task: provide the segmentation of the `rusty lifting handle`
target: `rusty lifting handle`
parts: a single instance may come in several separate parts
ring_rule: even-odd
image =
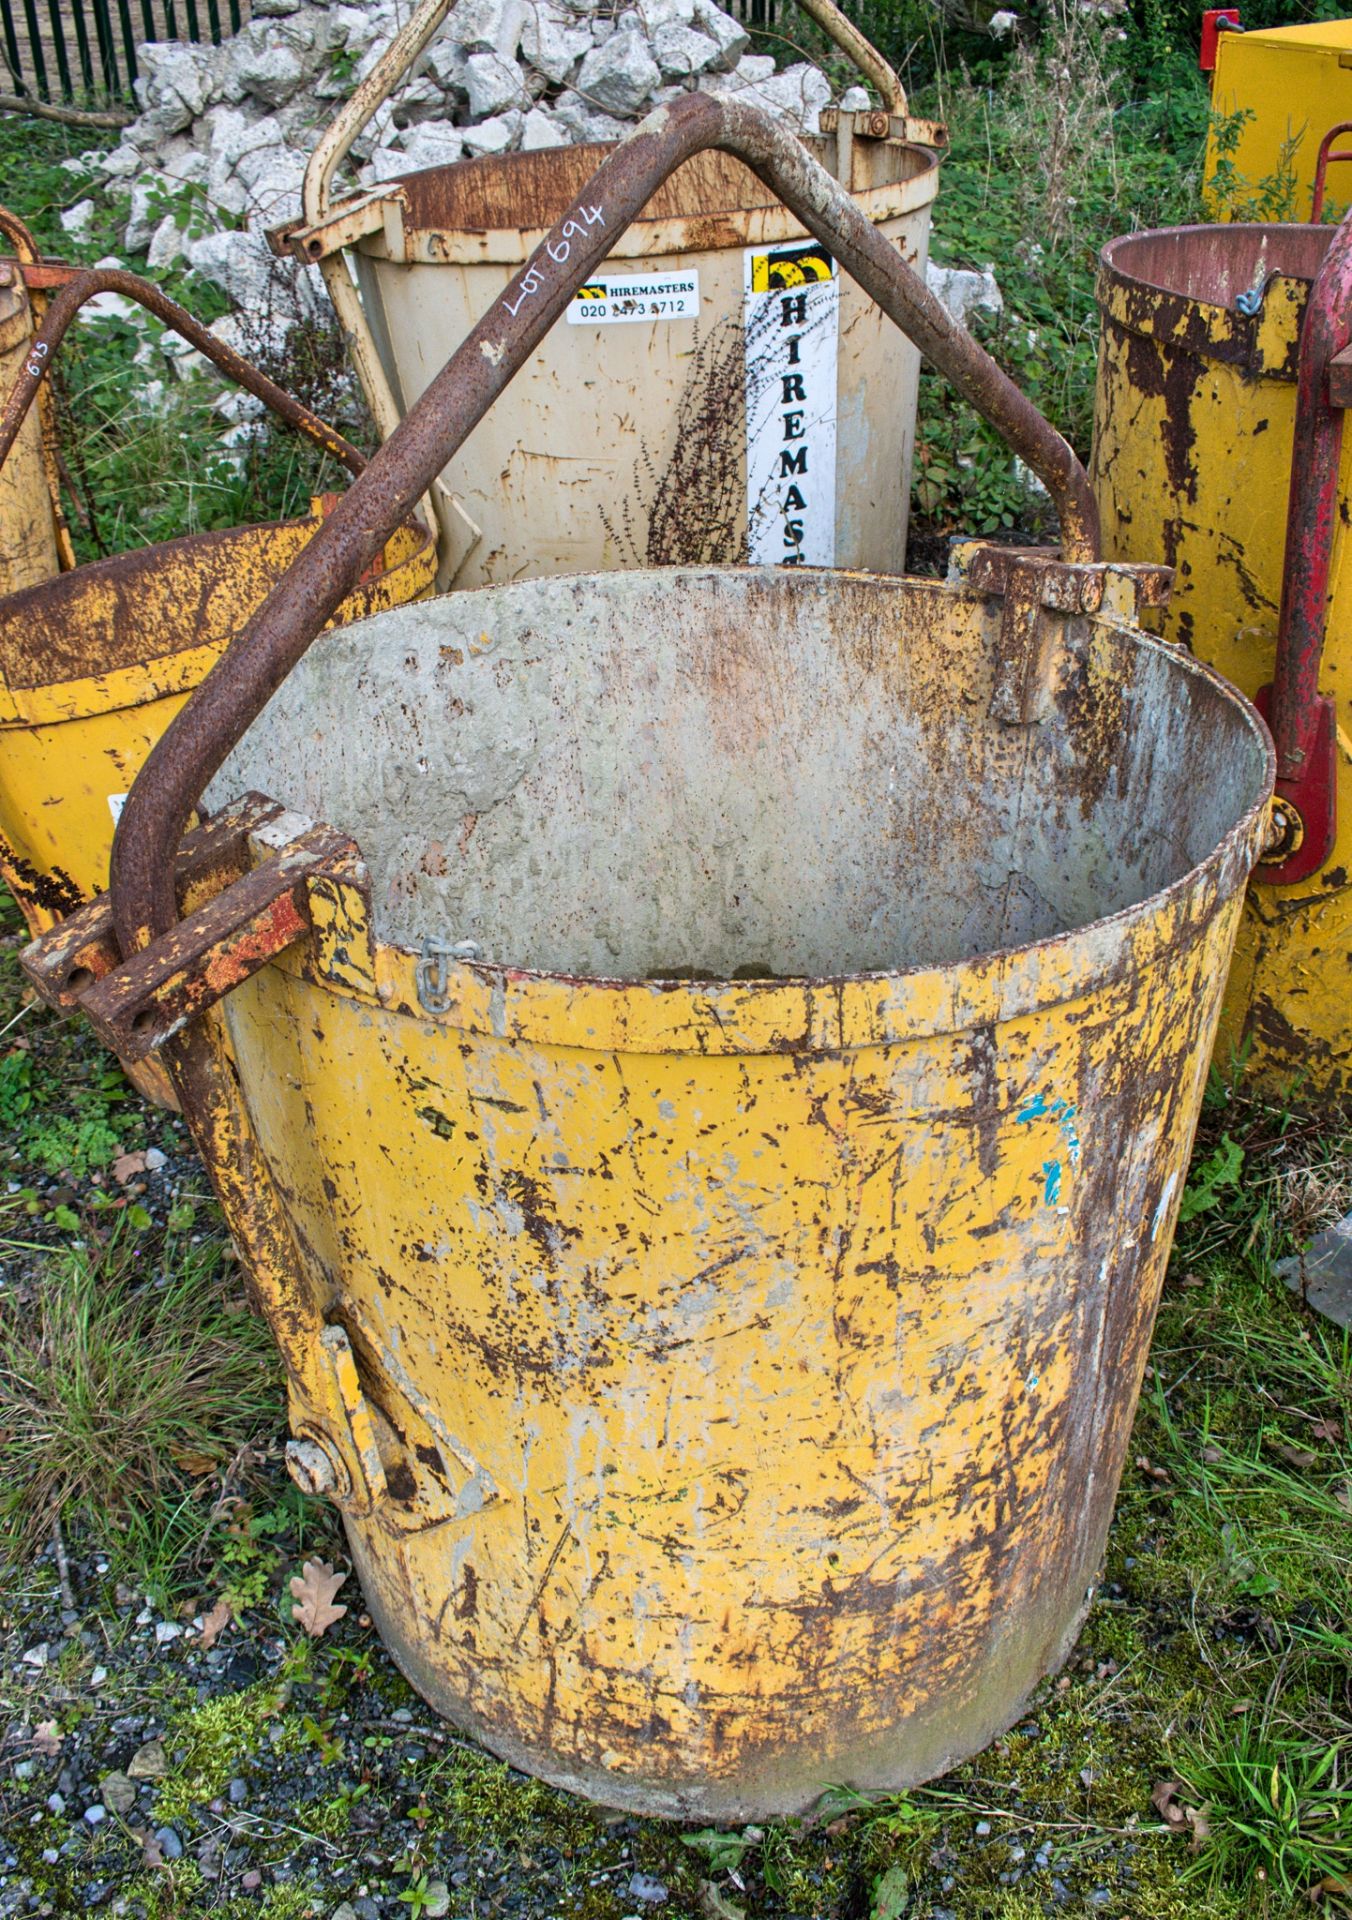
[[[1338,523],[1338,481],[1343,432],[1343,410],[1328,403],[1329,362],[1352,342],[1352,212],[1336,229],[1310,292],[1301,335],[1297,404],[1271,717],[1278,758],[1278,780],[1298,780],[1312,750],[1318,720],[1319,688],[1333,543]]]
[[[74,277],[52,300],[29,355],[0,416],[0,467],[11,449],[54,354],[79,308],[99,293],[112,291],[136,302],[196,347],[235,383],[265,403],[275,413],[358,476],[367,464],[359,451],[320,418],[221,341],[189,313],[150,284],[121,269],[91,269]]]
[[[759,110],[714,96],[695,94],[653,113],[602,165],[574,209],[558,224],[466,338],[174,722],[153,751],[128,797],[113,847],[111,891],[118,938],[124,957],[170,929],[177,919],[172,870],[180,836],[205,785],[346,595],[387,535],[424,492],[660,184],[694,153],[716,147],[740,159],[771,189],[998,431],[1046,485],[1059,510],[1065,558],[1082,562],[1098,559],[1097,515],[1088,478],[1071,449],[983,349],[946,313],[889,242],[794,137]]]

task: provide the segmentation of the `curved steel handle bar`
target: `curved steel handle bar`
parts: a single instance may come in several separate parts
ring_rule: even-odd
[[[24,222],[7,208],[0,207],[0,233],[9,240],[21,265],[41,265],[42,258],[36,239]]]
[[[716,146],[749,166],[996,429],[1048,487],[1059,510],[1065,558],[1089,562],[1098,558],[1097,516],[1088,477],[1068,445],[977,343],[948,315],[889,242],[797,140],[759,110],[710,95],[691,94],[670,108],[657,109],[601,166],[575,208],[558,224],[460,346],[162,737],[132,788],[115,838],[110,893],[124,958],[176,923],[172,867],[179,839],[203,788],[351,588],[388,535],[429,486],[659,185],[692,154]]]
[[[820,25],[839,49],[852,59],[863,75],[877,88],[884,108],[891,114],[902,116],[907,113],[907,97],[900,78],[878,50],[832,0],[798,0],[799,7]]]
[[[1330,360],[1352,341],[1352,216],[1349,212],[1335,231],[1309,294],[1300,342],[1297,401],[1270,723],[1278,755],[1278,778],[1298,780],[1313,744],[1318,717],[1319,681],[1327,615],[1332,550],[1339,521],[1339,477],[1344,414],[1328,402],[1327,380]]]
[[[216,337],[193,316],[152,285],[121,269],[92,269],[77,275],[53,299],[0,417],[0,467],[8,455],[55,352],[80,306],[99,293],[110,291],[137,302],[198,349],[235,383],[265,403],[274,413],[344,465],[354,476],[363,473],[366,463],[363,455],[342,436]]]

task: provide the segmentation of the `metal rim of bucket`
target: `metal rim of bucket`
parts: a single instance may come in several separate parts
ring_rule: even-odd
[[[1269,799],[1277,762],[1270,735],[1252,706],[1210,665],[1143,631],[1133,630],[1132,641],[1235,711],[1252,741],[1262,769],[1254,800],[1206,856],[1161,888],[1131,904],[1052,936],[984,950],[978,959],[844,973],[743,980],[570,972],[503,961],[453,958],[447,970],[449,1007],[437,1012],[419,994],[417,947],[374,929],[375,941],[398,969],[396,993],[414,1016],[469,1033],[580,1048],[724,1055],[782,1052],[786,1036],[812,1035],[812,1047],[848,1050],[1026,1016],[1078,998],[1088,987],[1158,961],[1194,925],[1203,925],[1252,868],[1269,837]],[[869,577],[870,589],[952,598],[958,590],[952,583]],[[483,600],[485,620],[518,590],[504,585],[455,596],[459,605]],[[720,569],[676,568],[656,575],[678,596],[684,585],[718,577]],[[274,960],[283,971],[299,975],[307,967],[303,951],[292,948]],[[559,587],[603,585],[606,575],[555,576]],[[805,591],[832,573],[794,569]],[[691,1015],[696,1006],[714,1022],[693,1033]],[[344,630],[359,647],[365,621]],[[1053,943],[1057,957],[1054,971],[1043,964]],[[776,569],[743,570],[775,579]]]
[[[1330,227],[1292,224],[1230,223],[1218,226],[1193,226],[1148,230],[1109,241],[1100,252],[1095,294],[1101,316],[1126,331],[1189,354],[1234,365],[1265,377],[1295,381],[1300,330],[1309,289],[1318,273],[1334,230]],[[1188,284],[1190,275],[1162,264],[1157,257],[1165,245],[1182,260],[1193,249],[1215,261],[1252,251],[1273,261],[1260,278],[1252,266],[1240,275],[1229,299],[1206,298]],[[1272,314],[1282,312],[1270,298],[1281,284],[1290,284],[1294,298],[1289,313],[1278,320],[1279,339],[1271,338]],[[1244,307],[1233,303],[1240,294],[1249,296]]]
[[[367,465],[359,450],[155,287],[120,269],[90,269],[67,274],[46,313],[31,355],[0,413],[0,467],[12,449],[35,398],[46,402],[48,369],[80,307],[103,292],[112,292],[134,301],[208,357],[230,379],[357,477]],[[135,707],[192,689],[220,653],[222,642],[198,643],[111,667],[83,660],[73,672],[57,657],[47,678],[14,685],[0,669],[0,727],[43,725]],[[87,563],[0,599],[0,617],[38,628],[54,607],[85,592],[133,593],[147,568],[169,560],[214,556],[223,549],[264,545],[285,531],[315,524],[309,517],[191,535]],[[391,537],[400,550],[389,571],[407,565],[430,567],[431,536],[417,523],[408,523]]]
[[[45,726],[141,707],[163,698],[191,692],[222,653],[227,642],[223,637],[191,644],[112,668],[93,665],[60,679],[29,685],[10,684],[0,668],[0,732],[15,727]],[[3,629],[11,621],[32,626],[50,624],[55,613],[78,618],[78,608],[69,606],[88,591],[133,595],[148,569],[209,560],[214,570],[228,565],[233,555],[256,548],[263,552],[281,536],[316,529],[322,524],[322,512],[308,516],[186,536],[81,565],[61,575],[0,598],[0,658],[3,654]],[[431,538],[419,523],[407,523],[388,543],[386,564],[380,577],[389,583],[407,567],[419,583],[413,593],[432,583]]]

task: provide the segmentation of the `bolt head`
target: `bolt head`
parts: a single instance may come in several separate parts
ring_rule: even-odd
[[[301,1490],[315,1497],[332,1495],[338,1487],[339,1479],[334,1463],[325,1449],[316,1441],[308,1439],[293,1439],[286,1442],[285,1461],[290,1476]]]

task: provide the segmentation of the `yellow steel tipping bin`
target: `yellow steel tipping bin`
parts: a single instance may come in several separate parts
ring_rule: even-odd
[[[969,548],[949,584],[804,569],[638,570],[472,590],[310,639],[399,506],[418,496],[603,254],[569,217],[552,233],[528,314],[495,303],[142,770],[119,827],[111,892],[25,959],[38,988],[129,1050],[161,1047],[289,1370],[295,1476],[339,1503],[370,1608],[402,1668],[433,1704],[519,1766],[623,1808],[728,1821],[803,1810],[831,1782],[902,1789],[982,1746],[1067,1653],[1093,1593],[1163,1275],[1245,877],[1269,829],[1270,745],[1252,710],[1209,669],[1129,623],[1151,573],[1099,563],[1087,479],[1066,447],[795,142],[755,110],[695,95],[644,123],[586,189],[616,236],[681,158],[712,145],[741,157],[1020,449],[1059,502],[1062,554]],[[212,819],[180,843],[175,894],[173,848],[205,781]]]
[[[323,521],[318,501],[307,519],[192,536],[89,563],[0,596],[0,872],[34,933],[50,927],[106,887],[114,826],[126,793],[152,746],[243,623]],[[81,303],[110,288],[142,303],[356,472],[364,463],[354,449],[253,370],[159,293],[126,273],[102,270],[74,276],[55,302],[0,420],[0,475],[24,448],[30,404],[61,335]],[[394,530],[383,554],[346,603],[339,617],[370,613],[429,591],[435,572],[435,550],[425,529],[410,522]],[[148,1062],[133,1075],[152,1098],[166,1091]]]
[[[1322,20],[1247,32],[1222,32],[1217,40],[1203,183],[1203,201],[1209,219],[1318,219],[1310,213],[1322,144],[1331,130],[1346,131],[1352,116],[1352,18]],[[1327,204],[1343,213],[1352,201],[1352,175],[1344,164],[1329,172]]]
[[[1352,881],[1352,583],[1348,571],[1352,468],[1341,442],[1342,410],[1352,389],[1339,357],[1352,339],[1352,228],[1327,227],[1236,224],[1142,233],[1114,241],[1102,253],[1098,284],[1101,331],[1093,468],[1106,556],[1127,561],[1166,560],[1176,571],[1163,632],[1214,665],[1244,692],[1263,701],[1306,662],[1301,698],[1272,713],[1279,751],[1279,788],[1301,845],[1273,848],[1249,892],[1222,1023],[1219,1058],[1225,1066],[1240,1058],[1263,1085],[1342,1095],[1352,1092]]]

